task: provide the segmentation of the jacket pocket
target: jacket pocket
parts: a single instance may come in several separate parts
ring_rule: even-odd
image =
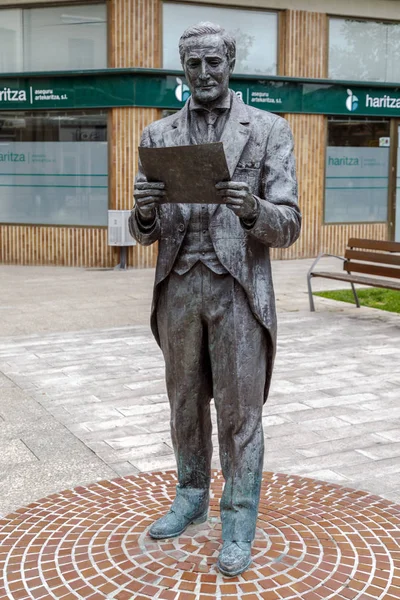
[[[259,193],[261,170],[260,168],[236,168],[233,178],[233,181],[248,183],[251,193],[258,195]]]

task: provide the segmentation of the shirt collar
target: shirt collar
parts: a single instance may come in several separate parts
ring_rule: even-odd
[[[232,94],[232,90],[228,90],[228,94],[223,98],[215,104],[213,105],[211,110],[218,109],[231,109]],[[201,104],[195,101],[192,95],[189,101],[189,110],[193,111],[194,110],[204,110],[202,111],[208,110]]]

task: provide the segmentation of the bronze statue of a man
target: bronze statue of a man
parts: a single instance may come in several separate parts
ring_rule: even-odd
[[[217,414],[220,457],[225,484],[220,506],[223,544],[218,561],[219,571],[226,576],[237,576],[251,564],[251,544],[255,536],[264,454],[262,411],[271,380],[276,340],[276,314],[269,253],[269,247],[289,247],[299,237],[301,216],[297,203],[297,187],[292,135],[286,120],[274,114],[246,106],[228,86],[235,63],[235,41],[220,25],[201,23],[184,31],[179,43],[180,56],[191,96],[180,111],[145,128],[140,145],[147,147],[178,146],[223,141],[231,181],[216,184],[223,204],[176,204],[164,201],[167,193],[164,183],[148,183],[141,166],[135,182],[135,205],[130,218],[130,231],[140,244],[159,243],[151,322],[153,332],[165,358],[167,390],[171,409],[171,433],[177,463],[178,483],[176,495],[169,512],[150,527],[149,535],[157,539],[179,536],[190,524],[206,521],[209,501],[210,469],[212,455],[210,401],[214,398]]]

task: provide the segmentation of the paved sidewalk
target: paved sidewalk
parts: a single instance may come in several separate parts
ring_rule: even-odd
[[[148,323],[153,270],[124,272],[69,269],[4,267],[0,268],[0,440],[0,513],[4,514],[39,497],[78,485],[144,471],[174,467],[174,462],[169,433],[169,412],[165,391],[162,356],[149,331]],[[370,491],[400,502],[400,407],[398,400],[400,349],[399,316],[370,309],[360,309],[317,298],[317,314],[309,313],[304,274],[312,261],[274,262],[279,322],[279,346],[271,395],[264,411],[264,426],[266,437],[265,469],[318,478]],[[339,287],[333,282],[315,281],[315,289]],[[218,467],[216,435],[214,436],[214,464]]]

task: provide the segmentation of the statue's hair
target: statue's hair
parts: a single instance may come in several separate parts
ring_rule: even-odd
[[[185,41],[190,38],[194,37],[198,37],[206,35],[219,35],[222,39],[225,45],[227,56],[229,61],[235,58],[236,54],[236,41],[228,32],[219,25],[209,22],[201,22],[186,29],[179,39],[179,51],[181,62],[183,65],[185,50]]]

